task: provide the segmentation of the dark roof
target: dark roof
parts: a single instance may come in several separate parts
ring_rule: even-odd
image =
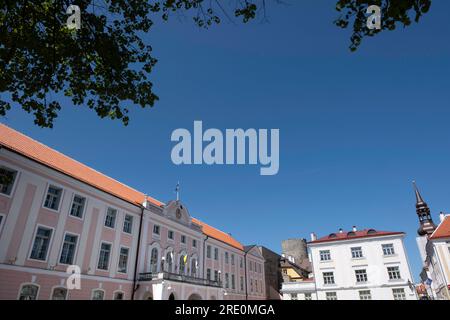
[[[326,242],[338,241],[355,239],[375,237],[391,235],[397,235],[404,234],[404,232],[379,231],[373,229],[365,229],[358,231],[347,231],[349,232],[344,231],[340,232],[332,233],[326,236],[320,238],[316,240],[308,242],[308,244],[312,244]]]

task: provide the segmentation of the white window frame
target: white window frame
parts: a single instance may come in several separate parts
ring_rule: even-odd
[[[106,296],[105,293],[106,295],[106,291],[104,289],[100,288],[94,288],[93,290],[92,288],[91,295],[91,300],[95,300],[93,299],[94,297],[94,292],[98,291],[102,291],[103,293],[103,299],[100,300],[103,301],[104,301]]]
[[[404,289],[405,288],[392,288],[392,292],[394,300],[406,300],[406,293]],[[401,295],[401,299],[397,299],[398,295]],[[402,292],[395,292],[395,290],[400,291]]]
[[[325,262],[332,261],[331,256],[331,251],[327,249],[325,250],[320,250],[319,253],[320,260],[321,262]]]
[[[9,166],[4,165],[0,165],[0,168],[3,168],[10,171],[16,171],[16,175],[12,186],[10,194],[5,194],[0,192],[0,195],[7,198],[12,198],[14,194],[19,178],[21,171],[16,168],[13,168]]]
[[[134,217],[133,215],[126,213],[125,212],[122,228],[122,232],[126,234],[132,235],[133,233]],[[125,231],[125,225],[127,216],[130,217],[131,217],[131,222],[130,231]]]
[[[326,292],[325,294],[326,300],[329,300],[334,301],[338,300],[337,296],[337,292]]]
[[[395,256],[396,255],[395,246],[394,248],[394,243],[385,243],[387,244],[382,244],[382,248],[383,256],[387,257],[391,256]],[[389,245],[389,247],[386,251],[392,251],[391,253],[387,254],[385,254],[385,248],[386,247],[388,247]]]
[[[118,300],[120,299],[115,299],[115,297],[117,293],[121,293],[123,296],[124,297],[120,300],[126,300],[125,297],[126,296],[124,291],[119,289],[120,290],[117,290],[113,291],[112,300]]]
[[[103,226],[109,229],[114,230],[115,230],[117,223],[118,219],[119,211],[118,209],[114,207],[108,206],[106,209],[105,213],[105,217],[103,222]],[[108,213],[109,209],[115,210],[114,225],[113,227],[106,225],[106,222],[108,217]]]
[[[157,224],[153,224],[152,231],[152,238],[157,239],[159,240],[161,236],[161,225]],[[159,228],[158,229],[158,233],[155,233],[155,227]]]
[[[389,282],[390,281],[397,281],[402,280],[402,278],[400,268],[399,266],[387,266],[386,268],[388,275]],[[391,272],[396,274],[396,276],[395,278],[391,278]],[[390,271],[389,269],[391,268],[395,268],[398,270],[394,271]],[[398,274],[398,278],[397,276]]]
[[[101,241],[99,246],[98,249],[97,257],[96,262],[96,270],[100,271],[101,272],[108,272],[110,269],[113,252],[113,243],[112,243],[108,241]],[[109,244],[110,246],[110,252],[108,261],[108,265],[107,269],[100,269],[99,266],[99,260],[102,248],[102,244]]]
[[[28,260],[33,261],[44,263],[48,262],[49,253],[50,253],[53,243],[55,229],[56,228],[41,224],[37,224],[34,231],[28,255]],[[36,238],[37,232],[40,227],[43,228],[52,230],[49,241],[49,243],[46,254],[45,260],[43,260],[31,258],[31,256]]]
[[[38,287],[35,300],[38,300],[39,298],[40,291],[41,287],[39,284],[31,282],[25,282],[20,284],[18,293],[16,301],[17,299],[18,301],[21,295],[21,292],[24,286],[31,285]]]
[[[322,271],[322,276],[323,282],[325,286],[332,286],[336,284],[335,276],[333,271],[324,271],[323,273]],[[332,282],[328,282],[330,281],[325,279],[332,279]],[[326,274],[328,275],[325,275]]]
[[[355,279],[357,284],[366,283],[369,281],[368,278],[367,270],[365,269],[356,269],[355,271],[354,269],[355,275]],[[362,279],[365,278],[365,280],[361,281],[360,280]]]
[[[357,246],[359,247],[352,247],[350,248],[351,252],[351,255],[352,259],[363,259],[364,257],[363,251],[361,246]]]
[[[117,265],[117,273],[122,274],[128,274],[129,268],[130,258],[131,248],[126,246],[121,245],[119,248],[118,258]],[[126,268],[126,272],[123,272],[119,270],[120,261],[121,251],[122,249],[126,249],[128,250],[127,257]]]
[[[43,198],[42,205],[41,207],[45,210],[47,210],[51,212],[58,213],[62,210],[61,209],[65,193],[65,191],[64,187],[59,184],[50,182],[48,183],[47,184],[46,191]],[[46,207],[45,204],[46,200],[50,187],[61,189],[61,194],[58,205],[58,209],[54,209]]]
[[[372,300],[372,294],[371,290],[360,290],[358,291],[359,295],[359,299],[362,300]]]
[[[87,209],[88,199],[86,196],[79,193],[75,193],[75,191],[72,196],[71,203],[70,202],[69,212],[68,216],[71,218],[83,221],[84,219],[85,213]],[[81,197],[85,199],[83,210],[81,214],[81,217],[78,217],[71,214],[72,213],[72,209],[75,196],[77,196]]]
[[[61,246],[59,252],[57,263],[59,265],[71,265],[75,264],[77,258],[78,248],[80,240],[80,234],[75,233],[67,231],[65,231],[63,235],[62,240]],[[75,247],[73,259],[72,264],[68,264],[62,263],[60,261],[64,244],[66,235],[76,236],[77,237],[77,241]],[[58,286],[61,287],[63,286]]]
[[[0,213],[0,235],[2,234],[3,226],[5,225],[5,221],[7,216],[6,214]]]
[[[65,289],[66,291],[66,296],[64,300],[69,300],[69,294],[70,290],[68,290],[68,288],[66,286],[62,285],[56,285],[51,288],[49,300],[53,300],[52,297],[53,299],[54,290],[57,289]]]

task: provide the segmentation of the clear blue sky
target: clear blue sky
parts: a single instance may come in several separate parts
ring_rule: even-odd
[[[197,29],[191,22],[174,19],[168,23],[157,23],[148,38],[159,61],[153,74],[154,88],[161,99],[153,109],[132,108],[130,125],[125,128],[118,122],[98,119],[93,112],[72,106],[68,100],[53,130],[34,127],[30,116],[16,109],[1,121],[98,170],[163,201],[173,198],[176,182],[181,181],[181,198],[194,216],[232,234],[244,244],[258,243],[280,252],[282,239],[308,236],[313,231],[321,235],[352,226],[407,232],[406,244],[416,281],[421,266],[415,239],[418,224],[411,182],[415,178],[437,222],[439,210],[450,211],[449,185],[450,179],[450,108],[450,50],[448,14],[450,5],[449,1],[433,0],[431,11],[419,24],[365,40],[356,54],[348,51],[350,31],[337,28],[331,23],[336,16],[334,1],[292,1],[290,6],[269,6],[270,23],[232,24],[226,22],[210,30]],[[260,176],[257,166],[174,166],[170,160],[171,132],[177,128],[192,128],[193,120],[201,120],[206,128],[280,128],[280,170],[277,176]]]

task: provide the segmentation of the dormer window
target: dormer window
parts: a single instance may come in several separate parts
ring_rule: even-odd
[[[369,229],[367,232],[368,235],[375,234],[377,233],[375,229]]]
[[[335,238],[338,236],[334,233],[331,233],[329,236],[329,238]]]
[[[356,233],[352,231],[348,232],[347,235],[348,237],[355,236],[356,236]]]

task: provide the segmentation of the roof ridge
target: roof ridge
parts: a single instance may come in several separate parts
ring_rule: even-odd
[[[104,173],[97,170],[92,167],[77,160],[71,156],[65,154],[31,137],[26,135],[22,132],[18,131],[3,123],[0,123],[0,125],[5,127],[13,131],[17,134],[26,139],[28,139],[41,146],[44,148],[49,149],[57,154],[62,157],[67,158],[86,168],[91,170],[98,174],[110,179],[115,182],[138,193],[141,193],[144,197],[146,196],[162,204],[165,203],[153,197],[149,196],[145,193],[136,189],[136,188],[130,186]],[[19,151],[12,146],[6,146],[17,151]],[[4,144],[0,140],[0,144]]]

